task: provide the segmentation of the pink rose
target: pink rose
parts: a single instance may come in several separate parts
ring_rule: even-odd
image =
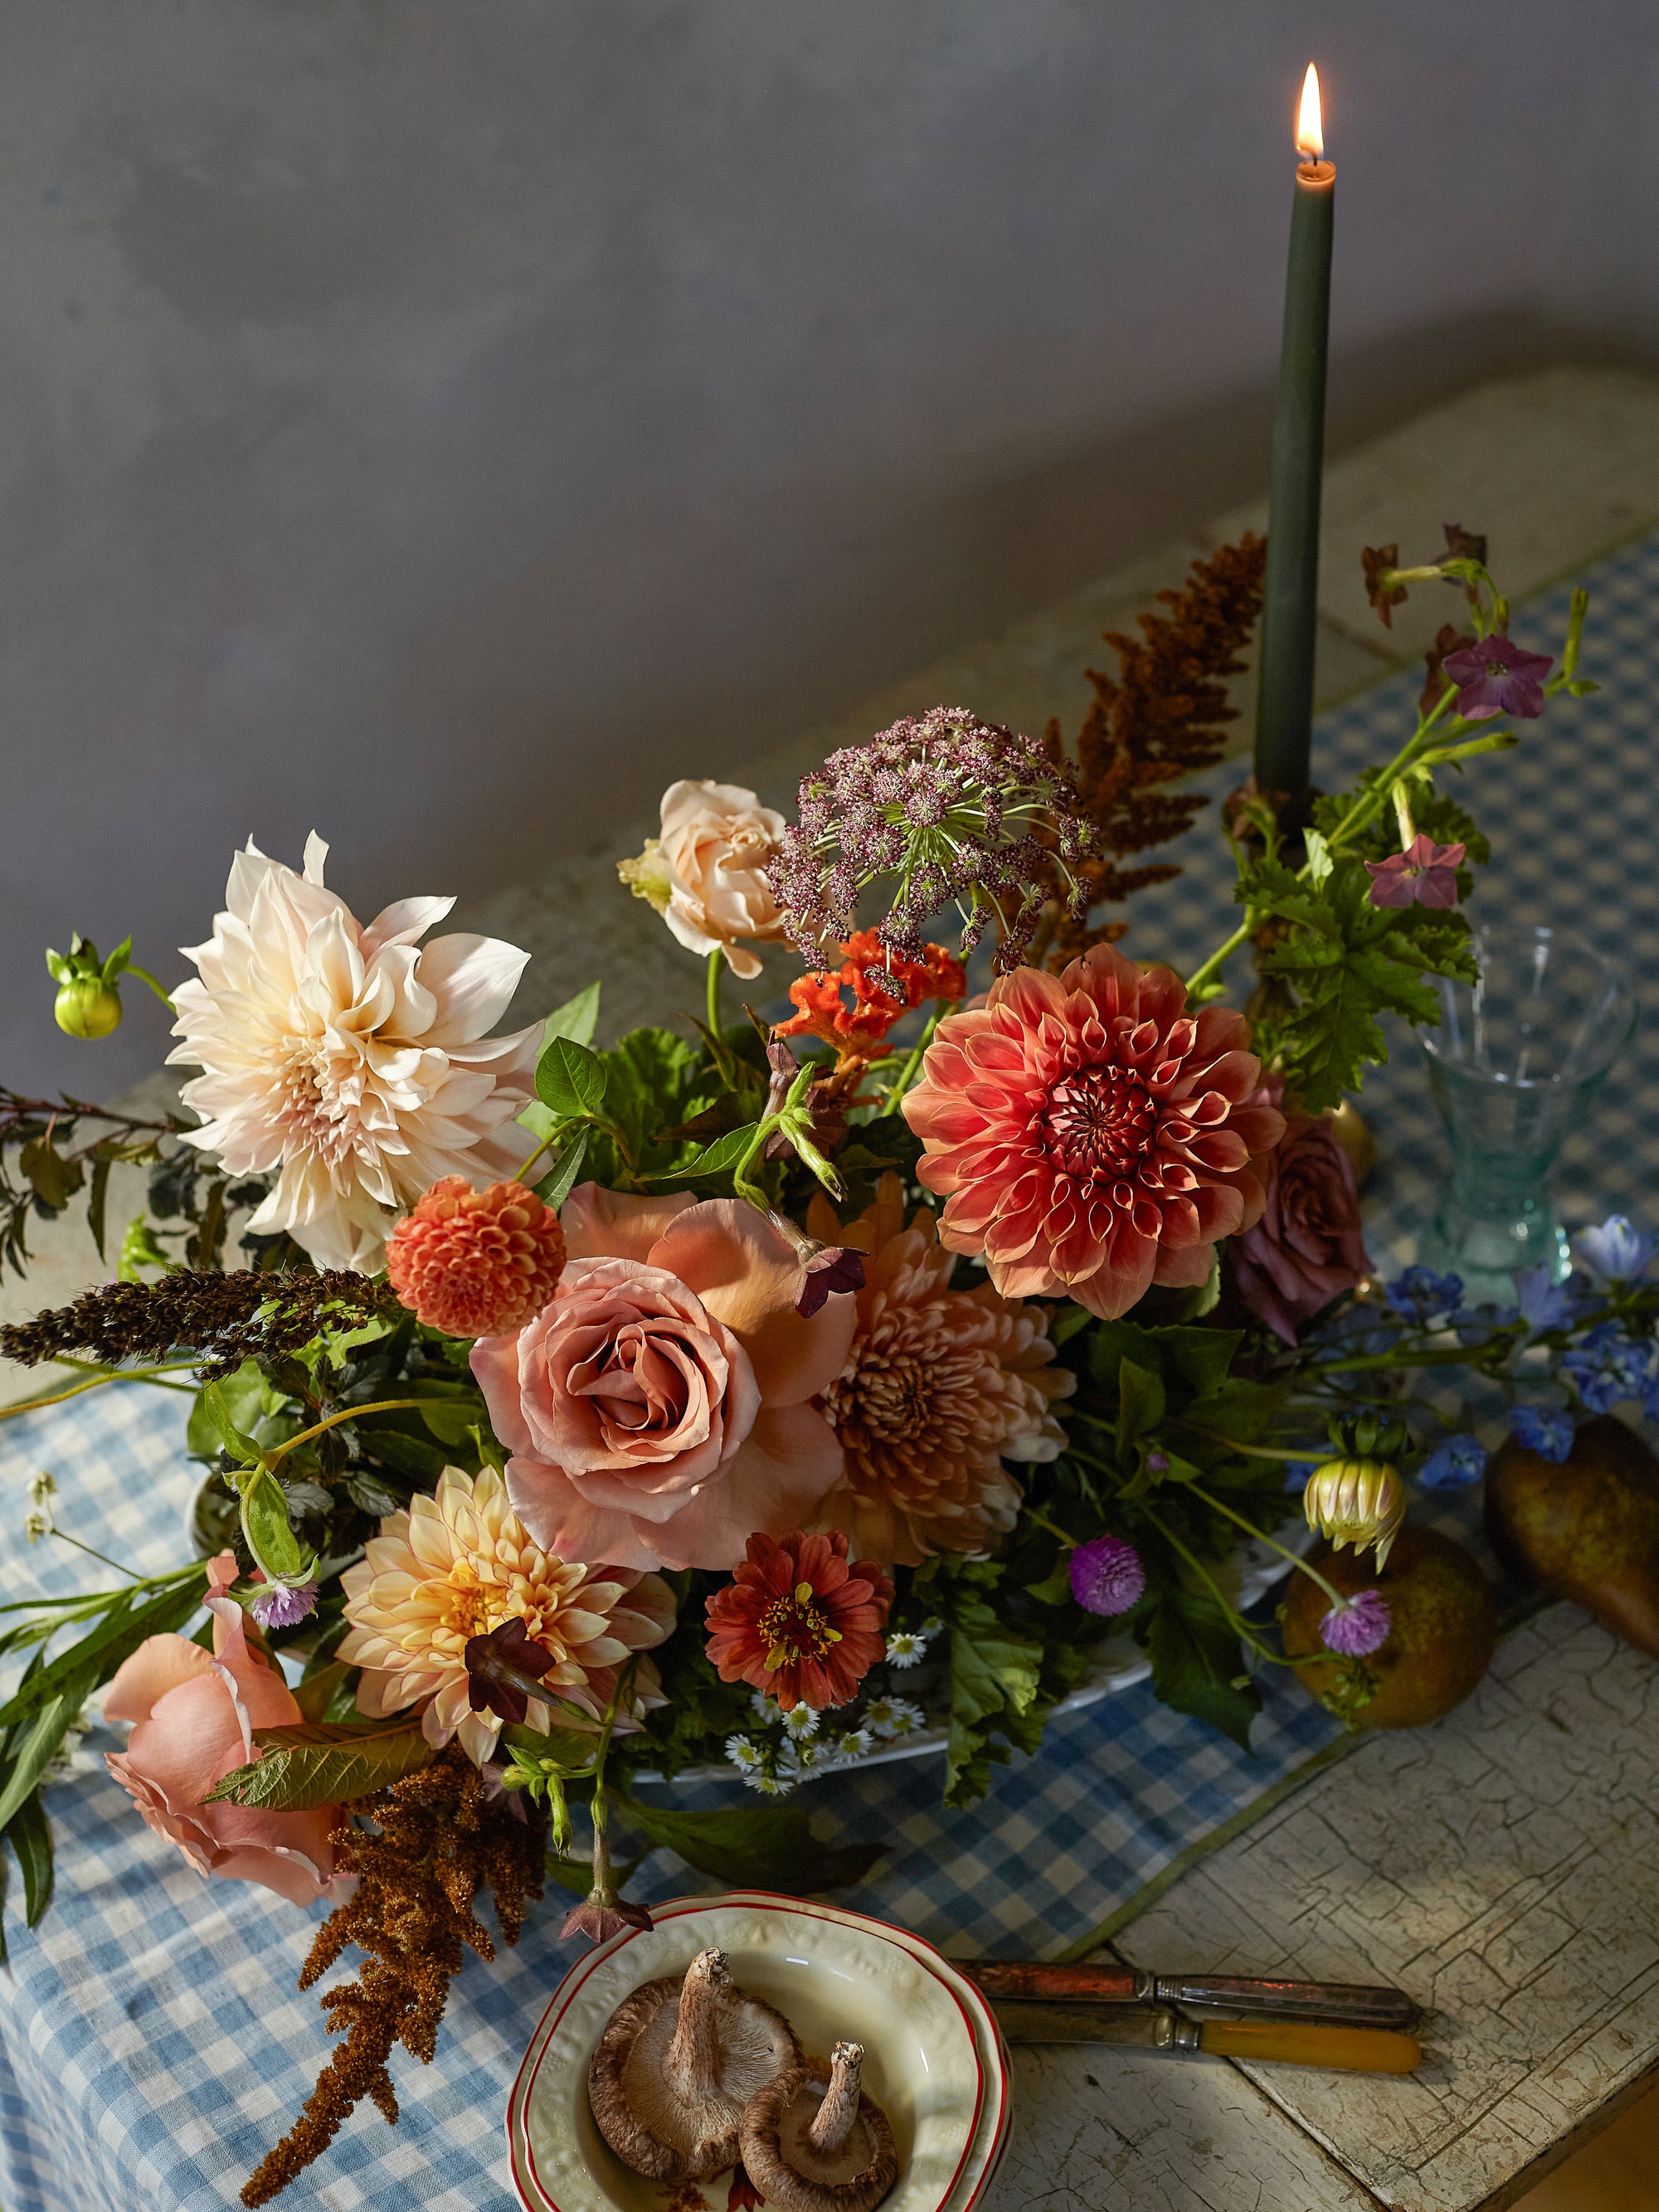
[[[842,1370],[856,1324],[856,1300],[835,1292],[809,1317],[795,1310],[805,1273],[799,1254],[757,1211],[741,1200],[621,1196],[589,1183],[573,1191],[562,1216],[569,1258],[550,1302],[524,1329],[478,1340],[471,1358],[496,1433],[512,1455],[507,1472],[510,1504],[537,1543],[562,1559],[635,1569],[735,1566],[751,1533],[779,1534],[800,1524],[842,1475],[842,1455],[831,1427],[811,1401]]]
[[[237,1575],[234,1557],[228,1551],[211,1563],[207,1604],[216,1620],[214,1654],[177,1634],[150,1637],[123,1663],[104,1694],[105,1719],[136,1723],[125,1753],[106,1754],[108,1769],[131,1794],[148,1826],[176,1844],[199,1874],[260,1883],[300,1905],[322,1899],[334,1905],[350,1891],[350,1878],[334,1875],[332,1837],[341,1817],[337,1808],[280,1812],[202,1802],[218,1780],[257,1757],[252,1729],[294,1724],[303,1717],[279,1672],[249,1647],[241,1607],[223,1595]]]
[[[1299,1325],[1372,1272],[1363,1239],[1358,1193],[1352,1163],[1322,1118],[1292,1112],[1285,1115],[1285,1134],[1275,1150],[1252,1163],[1264,1191],[1261,1218],[1228,1246],[1236,1282],[1247,1308],[1285,1342],[1295,1343]],[[1275,1105],[1283,1085],[1276,1078],[1255,1095],[1255,1103]]]
[[[781,943],[787,936],[765,872],[787,826],[779,812],[761,805],[754,791],[711,781],[679,781],[671,785],[660,801],[660,834],[639,858],[619,864],[622,878],[660,913],[678,941],[702,956],[720,950],[736,975],[750,981],[762,973],[757,956],[734,949],[738,939]]]

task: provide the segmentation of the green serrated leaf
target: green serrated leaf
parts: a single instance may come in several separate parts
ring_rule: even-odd
[[[586,1046],[564,1036],[554,1036],[544,1048],[535,1071],[535,1087],[541,1102],[562,1118],[577,1121],[589,1118],[599,1110],[606,1096],[607,1071],[604,1060]]]
[[[1254,1685],[1237,1688],[1241,1657],[1238,1639],[1212,1598],[1175,1584],[1159,1589],[1144,1629],[1145,1645],[1152,1664],[1153,1691],[1163,1702],[1218,1729],[1248,1752],[1251,1723],[1261,1704]]]
[[[889,1848],[883,1844],[830,1844],[814,1835],[807,1811],[794,1806],[741,1808],[719,1811],[691,1812],[641,1805],[630,1797],[619,1804],[619,1814],[656,1844],[672,1848],[690,1865],[734,1888],[760,1888],[802,1896],[849,1885],[863,1880]]]
[[[252,1732],[261,1757],[225,1776],[205,1796],[204,1802],[228,1802],[251,1809],[300,1810],[348,1802],[386,1786],[431,1761],[437,1754],[417,1725],[404,1722],[355,1726],[310,1722]]]
[[[601,995],[601,983],[596,980],[549,1015],[544,1028],[543,1049],[556,1037],[566,1039],[584,1047],[591,1045],[597,1026]]]
[[[23,1876],[27,1925],[33,1927],[40,1921],[50,1902],[54,1880],[53,1847],[50,1826],[38,1789],[22,1802],[3,1832],[15,1853]]]
[[[1032,1747],[1015,1724],[1032,1709],[1040,1691],[1042,1647],[1002,1629],[988,1607],[979,1604],[963,1609],[969,1618],[953,1626],[951,1637],[951,1693],[945,1802],[957,1805],[988,1787],[988,1765],[992,1759],[1006,1759],[1009,1753],[988,1741],[993,1728],[1025,1747]]]

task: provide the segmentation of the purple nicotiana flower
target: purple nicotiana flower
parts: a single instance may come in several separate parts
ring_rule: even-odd
[[[1553,665],[1552,657],[1527,652],[1506,636],[1495,634],[1448,654],[1442,665],[1458,687],[1456,710],[1464,720],[1477,720],[1506,714],[1519,719],[1535,719],[1545,710],[1542,681]]]
[[[1563,1409],[1521,1406],[1510,1409],[1510,1424],[1511,1433],[1523,1447],[1555,1463],[1565,1462],[1571,1450],[1574,1438],[1574,1424],[1571,1413]]]
[[[1400,1276],[1384,1285],[1389,1306],[1404,1319],[1422,1325],[1438,1317],[1453,1314],[1462,1303],[1464,1287],[1462,1279],[1453,1272],[1440,1275],[1425,1267],[1414,1265],[1407,1267]]]
[[[1170,1463],[1169,1455],[1161,1450],[1152,1449],[1147,1452],[1146,1457],[1146,1466],[1148,1471],[1155,1473],[1167,1472]]]
[[[1075,1601],[1086,1610],[1104,1617],[1127,1613],[1139,1601],[1146,1589],[1146,1570],[1136,1550],[1126,1541],[1108,1532],[1077,1547],[1071,1553],[1070,1583]]]
[[[1535,1267],[1515,1272],[1518,1315],[1533,1335],[1570,1326],[1575,1317],[1577,1299],[1569,1285],[1553,1282],[1549,1264],[1545,1261]]]
[[[1322,1641],[1328,1650],[1344,1656],[1364,1657],[1377,1650],[1387,1639],[1392,1626],[1391,1611],[1382,1595],[1375,1589],[1361,1591],[1328,1612],[1322,1620],[1319,1632]]]
[[[1425,833],[1419,833],[1407,849],[1380,862],[1368,861],[1364,864],[1372,879],[1369,893],[1370,902],[1381,908],[1404,908],[1415,902],[1433,908],[1449,908],[1457,903],[1456,872],[1464,860],[1466,848],[1463,843],[1439,846]]]
[[[314,1611],[318,1598],[318,1587],[314,1582],[296,1588],[276,1584],[269,1587],[253,1599],[249,1609],[259,1627],[268,1630],[293,1626]]]
[[[1424,1462],[1417,1476],[1420,1486],[1426,1489],[1446,1490],[1467,1487],[1480,1480],[1486,1471],[1487,1453],[1476,1437],[1462,1433],[1447,1438]]]
[[[1601,1224],[1578,1231],[1572,1241],[1578,1253],[1598,1273],[1614,1280],[1632,1280],[1644,1273],[1659,1247],[1659,1237],[1637,1231],[1625,1216],[1613,1213]]]
[[[1609,1321],[1601,1323],[1589,1332],[1582,1346],[1563,1352],[1559,1362],[1561,1371],[1571,1379],[1586,1409],[1595,1413],[1606,1413],[1616,1402],[1642,1395],[1649,1383],[1651,1349],[1647,1340],[1631,1337],[1619,1322]]]

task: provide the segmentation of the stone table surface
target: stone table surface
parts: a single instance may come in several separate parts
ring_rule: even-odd
[[[1571,1607],[1545,1611],[1510,1638],[1475,1697],[1436,1728],[1367,1742],[1188,1872],[1118,1939],[1121,1954],[1139,1965],[1399,1981],[1430,2008],[1425,2068],[1405,2081],[1083,2046],[1018,2051],[1013,2135],[984,2212],[1498,2212],[1641,2095],[1659,2075],[1659,1674]],[[1413,660],[1444,610],[1420,593],[1385,631],[1369,613],[1358,582],[1358,549],[1397,540],[1406,560],[1433,558],[1446,520],[1488,532],[1494,568],[1520,599],[1659,519],[1659,379],[1626,371],[1559,370],[1482,387],[1344,458],[1327,476],[1318,704],[1331,706]],[[1196,556],[1264,518],[1243,511],[896,684],[836,724],[781,744],[747,775],[771,802],[788,805],[798,775],[830,750],[942,700],[1031,731],[1054,714],[1073,727],[1089,703],[1085,668],[1106,658],[1098,633],[1123,625]],[[702,972],[647,908],[621,895],[613,866],[654,827],[644,811],[625,834],[457,917],[536,953],[514,1014],[526,1021],[600,975],[605,986],[602,1036],[702,1006]],[[0,1291],[8,1319],[60,1301],[105,1273],[82,1224],[64,1224],[27,1281]],[[138,1194],[112,1188],[108,1215],[118,1234]],[[1238,678],[1240,747],[1248,742],[1250,676]]]

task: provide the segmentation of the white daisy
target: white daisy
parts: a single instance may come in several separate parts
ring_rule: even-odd
[[[725,1749],[727,1760],[746,1777],[757,1771],[763,1763],[762,1750],[751,1740],[739,1735],[733,1735],[726,1740]]]

